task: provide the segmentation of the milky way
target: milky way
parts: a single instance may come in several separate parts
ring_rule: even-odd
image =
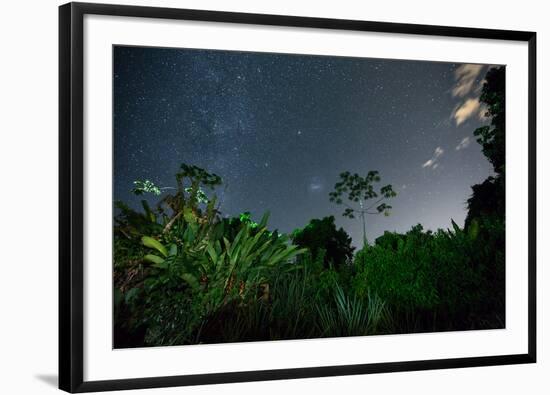
[[[484,180],[492,171],[472,132],[486,121],[482,119],[483,109],[478,103],[479,89],[488,66],[464,65],[451,63],[199,50],[128,47],[114,47],[114,199],[124,201],[137,208],[141,198],[131,194],[133,180],[148,179],[163,187],[175,186],[174,176],[181,163],[194,164],[220,175],[225,183],[217,192],[224,216],[250,211],[256,220],[266,211],[271,211],[270,226],[287,233],[311,220],[333,214],[358,245],[362,239],[360,222],[342,217],[343,208],[329,202],[328,194],[342,171],[365,174],[370,170],[379,170],[383,184],[390,183],[399,194],[389,204],[393,205],[392,216],[368,216],[367,235],[370,241],[387,230],[403,232],[419,222],[427,229],[448,228],[451,218],[462,225],[466,214],[465,203],[471,192],[470,186]]]

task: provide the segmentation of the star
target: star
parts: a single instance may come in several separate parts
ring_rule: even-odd
[[[329,193],[343,170],[364,175],[371,170],[379,170],[383,184],[392,184],[401,193],[390,203],[394,208],[394,216],[372,219],[366,226],[371,241],[387,230],[406,230],[417,223],[446,228],[451,217],[459,224],[466,216],[465,202],[471,194],[471,186],[482,181],[493,173],[472,132],[484,122],[473,116],[458,129],[449,119],[462,98],[453,96],[456,70],[463,65],[450,63],[344,57],[190,49],[115,46],[113,64],[113,118],[114,198],[140,211],[142,198],[131,194],[133,181],[147,179],[165,187],[176,186],[175,176],[182,162],[195,165],[220,175],[225,183],[218,191],[221,215],[231,217],[247,210],[259,217],[270,210],[270,228],[290,232],[316,218],[333,215],[357,245],[361,245],[361,225],[356,221],[342,217],[339,207],[329,201]],[[455,149],[466,136],[470,138],[468,149]],[[434,151],[438,146],[445,153],[437,155]],[[158,202],[150,198],[151,207]]]

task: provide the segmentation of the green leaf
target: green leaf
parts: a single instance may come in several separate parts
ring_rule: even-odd
[[[164,257],[168,257],[168,253],[166,249],[160,242],[153,238],[148,236],[143,236],[141,239],[142,243],[147,247],[155,249],[161,253]]]
[[[218,255],[215,250],[211,243],[207,245],[206,250],[209,255],[213,263],[217,262],[218,258]]]
[[[156,263],[152,265],[152,267],[165,270],[166,269],[168,268],[168,265],[166,261],[165,261],[161,263]]]
[[[147,254],[146,256],[145,254],[144,260],[148,261],[155,264],[162,264],[165,260],[162,258],[158,256],[151,254]]]
[[[186,207],[184,210],[184,217],[185,221],[189,223],[193,223],[193,224],[197,222],[197,219],[195,214],[191,208]]]
[[[268,211],[266,212],[265,212],[261,219],[261,220],[258,226],[261,228],[263,228],[267,226],[268,218],[269,220],[270,212]]]
[[[195,289],[199,288],[199,283],[196,277],[191,274],[187,273],[183,273],[179,276],[192,288]]]
[[[456,234],[460,234],[461,233],[461,229],[460,228],[456,223],[455,221],[451,219],[452,225],[454,230]]]

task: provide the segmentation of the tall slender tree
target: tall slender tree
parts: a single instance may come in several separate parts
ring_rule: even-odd
[[[363,177],[356,173],[352,174],[348,171],[340,173],[340,180],[334,185],[334,191],[329,193],[330,201],[346,207],[342,215],[352,219],[357,216],[361,217],[363,233],[363,245],[367,245],[366,228],[366,215],[376,215],[383,214],[388,217],[392,208],[385,201],[397,195],[391,184],[385,185],[375,192],[375,184],[380,182],[381,179],[378,171],[369,171],[365,177]]]

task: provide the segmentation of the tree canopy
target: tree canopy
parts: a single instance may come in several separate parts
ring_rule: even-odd
[[[484,154],[492,164],[496,173],[499,174],[504,174],[505,158],[505,68],[503,67],[492,68],[487,72],[481,94],[480,101],[486,105],[486,111],[485,116],[491,118],[491,124],[477,128],[474,132],[478,142],[482,145],[482,149]]]
[[[352,259],[354,249],[351,245],[352,238],[347,234],[343,228],[337,229],[334,216],[329,216],[321,219],[313,219],[303,228],[295,230],[292,235],[293,242],[298,246],[308,248],[314,258],[318,258],[319,254],[324,251],[323,261],[326,268],[331,264],[338,266],[344,264]]]
[[[392,207],[384,201],[397,195],[390,184],[381,187],[377,192],[374,185],[382,180],[378,171],[368,171],[366,176],[361,176],[357,173],[351,174],[348,170],[340,174],[340,180],[334,185],[334,191],[329,193],[330,201],[346,207],[342,215],[353,219],[357,215],[361,218],[363,227],[363,237],[364,245],[367,245],[366,230],[366,222],[365,215],[369,214],[373,215],[378,214],[382,214],[388,216]],[[374,199],[372,203],[367,202]]]
[[[465,222],[465,228],[469,227],[476,217],[496,215],[503,218],[505,211],[505,67],[492,68],[487,72],[480,99],[487,109],[485,115],[491,119],[490,124],[477,128],[474,132],[478,142],[482,147],[482,151],[493,166],[496,176],[491,176],[481,183],[472,186],[473,193],[467,202],[468,212]]]

